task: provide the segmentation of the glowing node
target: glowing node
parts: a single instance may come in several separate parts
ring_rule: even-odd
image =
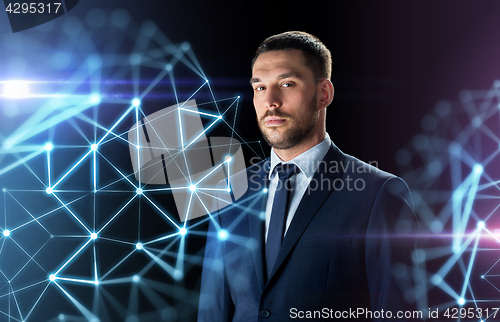
[[[480,126],[482,122],[480,117],[476,116],[476,118],[475,116],[471,122],[473,126],[478,127]]]
[[[442,281],[442,277],[438,275],[434,275],[431,279],[432,283],[435,285],[439,285]]]
[[[56,275],[55,274],[51,274],[49,277],[50,282],[51,281],[55,281],[56,279]]]
[[[10,236],[10,231],[6,229],[3,231],[3,235],[6,237]]]
[[[210,82],[208,81],[210,80],[206,79],[206,83]]]
[[[53,193],[53,189],[51,187],[47,187],[49,188],[45,188],[47,189],[45,190],[47,194],[52,194]]]
[[[97,151],[98,147],[98,145],[96,144],[92,144],[91,147],[92,152],[93,151]]]
[[[138,283],[140,281],[140,277],[138,275],[134,275],[132,278],[132,280],[134,283]]]
[[[196,186],[194,185],[190,185],[189,188],[190,191],[194,192],[196,190]]]
[[[10,81],[5,83],[4,90],[4,96],[11,98],[17,98],[15,99],[25,98],[29,96],[29,92],[28,83],[24,81]]]
[[[486,277],[483,275],[481,275],[481,279],[484,279]]]
[[[482,173],[484,168],[483,167],[481,164],[477,164],[475,165],[474,165],[473,169],[476,174],[480,174]]]
[[[222,115],[219,115],[218,118],[218,120],[221,120],[222,119]]]
[[[136,191],[137,194],[140,195],[143,193],[143,189],[141,188],[137,188]]]
[[[90,238],[93,240],[97,239],[98,236],[97,233],[91,233]]]
[[[464,305],[465,303],[465,299],[461,297],[457,299],[457,303],[460,305]]]
[[[458,156],[459,154],[460,156],[461,148],[460,144],[454,142],[449,145],[448,149],[450,153]]]
[[[140,145],[136,145],[136,149],[140,150],[138,149],[140,149]]]
[[[183,276],[183,275],[182,271],[176,269],[173,274],[173,278],[176,280],[181,280]]]
[[[237,96],[238,100],[240,97],[241,96]]]
[[[53,145],[51,142],[47,142],[46,144],[45,142],[44,149],[47,151],[52,151],[54,146]]]
[[[226,156],[225,158],[225,162],[229,163],[230,162],[232,161],[232,157],[230,156]]]
[[[179,234],[183,236],[185,236],[187,233],[187,229],[183,227],[184,228],[180,228],[179,230]]]
[[[219,240],[224,241],[228,239],[229,238],[229,234],[227,230],[223,229],[220,229],[217,234],[217,236]]]
[[[12,147],[14,143],[13,144],[12,140],[6,139],[3,144],[4,149],[9,150],[11,147],[12,149]]]
[[[485,225],[484,221],[480,221],[477,223],[477,227],[480,228],[484,228],[485,226]]]
[[[2,191],[5,192],[8,190],[5,188],[3,188]]]
[[[268,192],[268,188],[264,188],[263,191],[263,193],[267,193]]]
[[[141,250],[143,249],[143,244],[139,242],[139,243],[136,244],[136,249]]]
[[[138,98],[134,98],[132,101],[132,105],[135,107],[137,107],[141,105],[141,100]]]
[[[97,93],[92,93],[94,94],[91,94],[90,98],[90,102],[94,104],[99,104],[101,101],[101,95]]]
[[[225,190],[228,192],[232,191],[231,190],[231,188],[229,187]]]
[[[96,286],[99,285],[99,281],[96,280],[94,283]]]

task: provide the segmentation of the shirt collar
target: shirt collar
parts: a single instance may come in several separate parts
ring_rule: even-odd
[[[320,143],[308,150],[297,156],[293,159],[287,162],[283,162],[277,155],[273,148],[271,151],[271,161],[269,175],[270,180],[276,166],[281,163],[293,163],[309,178],[313,176],[319,164],[323,159],[328,151],[331,145],[331,141],[327,132],[325,137]]]

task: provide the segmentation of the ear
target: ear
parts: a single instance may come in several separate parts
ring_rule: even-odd
[[[334,95],[334,88],[332,82],[328,79],[323,79],[318,85],[318,90],[320,91],[319,100],[319,104],[318,108],[323,109],[330,105],[333,99]]]

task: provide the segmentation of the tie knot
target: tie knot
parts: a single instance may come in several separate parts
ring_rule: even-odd
[[[281,181],[282,180],[287,180],[293,175],[299,172],[300,171],[298,167],[294,164],[292,163],[283,164],[281,163],[276,166],[276,170]]]

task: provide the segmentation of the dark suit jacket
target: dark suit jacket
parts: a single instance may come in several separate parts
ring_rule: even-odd
[[[402,179],[382,171],[342,152],[333,144],[315,174],[297,209],[283,241],[282,246],[269,280],[264,275],[264,215],[266,194],[262,192],[268,178],[269,160],[265,160],[247,169],[249,188],[242,198],[214,214],[208,233],[203,269],[198,321],[274,321],[297,320],[301,313],[305,318],[309,310],[315,318],[335,317],[335,311],[351,313],[343,319],[353,318],[352,311],[363,308],[372,312],[373,321],[408,321],[412,319],[395,319],[397,310],[415,310],[414,306],[406,303],[405,298],[413,296],[411,249],[412,245],[409,233],[416,220],[408,187]],[[229,239],[221,241],[217,238],[218,227],[229,231]],[[392,311],[392,319],[376,318],[376,311]],[[358,315],[354,321],[371,321],[370,315]]]

